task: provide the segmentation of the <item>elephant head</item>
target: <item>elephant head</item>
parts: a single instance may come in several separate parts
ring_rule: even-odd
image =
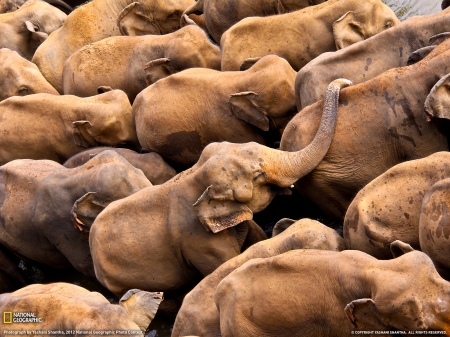
[[[6,79],[0,83],[0,101],[13,96],[22,96],[39,93],[47,93],[56,95],[60,95],[46,80],[42,75],[36,65],[23,58],[16,52],[6,48],[2,48],[0,51],[0,62],[2,66],[0,69],[0,78]]]
[[[450,74],[447,74],[438,81],[433,87],[430,92],[425,101],[424,107],[425,117],[428,122],[433,118],[439,118],[450,119],[450,115],[449,111],[450,105],[450,95],[447,94],[450,88]]]
[[[140,0],[136,2],[133,2],[122,10],[117,21],[120,31],[124,35],[128,35],[132,36],[137,35],[146,35],[148,34],[161,35],[170,33],[180,28],[180,19],[183,12],[186,8],[194,2],[194,0],[177,0],[173,1],[157,0]]]
[[[450,328],[448,324],[448,316],[450,312],[450,283],[441,278],[437,272],[430,258],[425,254],[419,251],[411,251],[393,260],[379,261],[382,272],[366,271],[367,275],[374,278],[375,287],[371,298],[361,298],[348,303],[344,310],[347,317],[353,326],[358,329],[371,330],[379,329],[384,330],[388,327],[400,330],[430,330],[450,332]]]
[[[131,106],[127,96],[122,90],[112,90],[95,96],[83,99],[85,108],[84,119],[76,120],[72,122],[73,131],[73,139],[76,145],[87,148],[88,147],[98,146],[99,144],[113,146],[126,143],[138,144],[134,122],[131,115]]]
[[[400,22],[393,11],[388,6],[377,0],[372,0],[368,1],[360,2],[356,11],[349,11],[333,23],[333,33],[337,50],[344,48],[350,45],[368,38],[375,35],[380,32],[393,26]]]
[[[199,182],[211,182],[194,205],[198,218],[207,230],[215,233],[238,224],[253,217],[253,213],[258,212],[265,208],[277,194],[283,194],[291,192],[285,189],[313,170],[327,153],[334,132],[337,115],[337,109],[340,89],[351,84],[348,80],[340,79],[332,82],[328,88],[325,96],[324,111],[319,129],[312,143],[303,150],[296,152],[284,152],[269,148],[253,142],[245,144],[234,144],[225,142],[209,144],[203,151],[199,160],[192,170],[197,173],[195,180]]]

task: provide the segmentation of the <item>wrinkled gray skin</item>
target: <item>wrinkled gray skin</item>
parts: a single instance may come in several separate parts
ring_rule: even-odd
[[[397,165],[388,170],[365,186],[355,197],[346,212],[343,230],[347,248],[362,251],[379,259],[388,259],[392,257],[390,247],[391,242],[398,240],[406,242],[416,249],[420,249],[419,238],[419,220],[421,216],[421,206],[425,195],[435,183],[446,178],[450,178],[450,152],[439,152],[422,159],[408,161]]]
[[[4,224],[0,231],[0,244],[18,256],[32,263],[36,262],[56,269],[63,269],[72,266],[85,275],[95,279],[94,271],[88,243],[88,231],[96,216],[110,203],[126,197],[152,185],[140,170],[136,169],[121,156],[113,151],[104,151],[82,166],[72,169],[68,169],[55,162],[46,160],[16,160],[0,167],[0,221]]]
[[[297,109],[299,110],[323,98],[323,93],[329,82],[336,78],[344,77],[349,79],[355,84],[367,81],[392,68],[406,66],[409,56],[417,50],[429,45],[430,38],[438,34],[450,31],[450,9],[440,13],[424,16],[418,16],[410,18],[389,29],[370,38],[335,52],[324,53],[310,62],[299,71],[296,80],[295,88]],[[379,46],[389,46],[389,48],[383,48]]]
[[[39,71],[36,65],[25,59],[16,52],[3,47],[0,51],[0,77],[2,80],[0,83],[0,101],[13,96],[23,96],[38,93],[45,93],[59,95],[59,94],[45,79]]]
[[[64,164],[64,167],[69,168],[74,168],[83,165],[93,157],[102,152],[108,150],[115,151],[125,158],[131,165],[143,171],[144,174],[153,185],[161,184],[171,179],[176,175],[176,171],[164,161],[160,155],[154,152],[141,154],[131,150],[123,148],[95,147],[81,152],[68,159]]]
[[[229,275],[218,286],[214,296],[220,315],[220,329],[223,337],[236,336],[277,336],[281,337],[304,336],[342,337],[351,335],[352,331],[397,330],[406,331],[429,330],[450,332],[450,283],[440,277],[429,257],[422,252],[413,251],[391,260],[378,260],[362,252],[351,250],[335,252],[312,250],[295,250],[271,258],[255,259],[249,261]]]
[[[422,61],[407,67],[392,69],[371,80],[343,90],[341,98],[335,136],[329,152],[313,172],[295,184],[299,191],[322,208],[328,214],[337,218],[343,218],[352,200],[363,187],[390,168],[404,161],[422,158],[439,151],[449,151],[446,136],[438,126],[442,123],[438,119],[428,122],[423,118],[424,102],[438,79],[450,72],[450,65],[448,64],[450,40],[446,40],[437,47]],[[280,146],[282,150],[295,151],[303,148],[309,144],[318,126],[323,102],[319,101],[307,107],[297,114],[286,127]],[[446,85],[439,90],[443,93],[439,101],[447,102]],[[449,115],[437,117],[448,119]]]
[[[89,147],[99,146],[99,144],[114,146],[127,143],[136,144],[137,140],[134,124],[131,118],[131,106],[125,93],[119,90],[115,90],[91,97],[84,98],[68,95],[59,96],[46,94],[38,94],[21,97],[12,97],[0,102],[0,166],[14,159],[48,159],[62,163],[72,156]]]
[[[64,25],[49,38],[37,51],[32,61],[36,64],[44,76],[61,94],[63,93],[62,78],[64,64],[71,55],[85,45],[113,36],[128,35],[132,36],[152,34],[159,35],[168,34],[180,28],[180,15],[195,0],[139,0],[135,2],[131,0],[93,0],[93,1],[77,8],[69,15]]]
[[[266,145],[269,129],[281,135],[286,124],[296,112],[294,98],[294,84],[295,72],[286,60],[274,55],[270,55],[258,60],[249,70],[237,72],[223,72],[207,69],[189,69],[161,80],[142,91],[137,97],[133,106],[133,113],[141,146],[161,154],[166,159],[186,167],[194,164],[198,159],[204,147],[211,142],[228,141],[238,143],[254,141]]]
[[[330,145],[333,133],[340,87],[351,84],[346,80],[339,79],[329,85],[321,127],[314,140],[305,150],[293,153],[278,151],[256,143],[234,144],[225,142],[209,144],[203,151],[199,161],[191,168],[183,172],[164,184],[144,189],[131,196],[111,204],[97,217],[90,230],[90,245],[97,279],[110,290],[119,296],[131,288],[164,291],[167,298],[176,293],[185,293],[203,277],[209,274],[226,261],[238,255],[243,248],[259,241],[266,236],[252,220],[253,214],[264,209],[276,195],[290,193],[287,189],[293,182],[313,169],[322,159]],[[107,245],[113,240],[115,245]],[[151,231],[151,235],[144,234]]]
[[[332,229],[316,221],[308,219],[303,219],[296,222],[289,219],[283,219],[274,226],[276,227],[285,226],[287,221],[289,227],[273,238],[255,244],[236,257],[226,262],[205,278],[190,292],[186,296],[178,314],[172,332],[172,337],[178,337],[192,335],[214,337],[221,337],[219,313],[214,300],[214,293],[219,282],[236,269],[248,261],[255,258],[263,258],[275,256],[291,250],[300,249],[312,249],[336,251],[341,251],[345,249],[345,244],[342,238]]]
[[[149,85],[160,79],[188,68],[208,68],[220,70],[220,52],[218,47],[212,44],[202,29],[195,25],[190,25],[172,33],[164,35],[151,35],[136,37],[111,37],[86,46],[76,52],[66,61],[63,72],[63,86],[64,94],[71,94],[82,97],[94,95],[100,86],[109,86],[115,89],[120,89],[126,92],[131,102],[135,100],[136,95]],[[108,55],[107,61],[104,56]]]
[[[216,42],[220,43],[221,35],[228,29],[236,23],[247,17],[256,16],[266,16],[286,13],[302,9],[306,7],[316,5],[324,2],[327,0],[198,0],[195,4],[188,8],[183,14],[195,14],[199,15],[204,14],[204,20],[207,30]]]
[[[9,13],[0,14],[0,31],[2,32],[0,36],[0,48],[7,48],[18,52],[21,57],[31,60],[36,50],[41,43],[47,39],[50,33],[62,26],[67,16],[66,14],[46,2],[34,0],[29,0],[21,7],[16,11]]]

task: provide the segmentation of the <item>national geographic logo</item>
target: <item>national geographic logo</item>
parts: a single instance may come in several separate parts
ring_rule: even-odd
[[[3,323],[5,324],[18,323],[41,323],[42,319],[38,317],[36,317],[34,313],[28,312],[3,312]]]

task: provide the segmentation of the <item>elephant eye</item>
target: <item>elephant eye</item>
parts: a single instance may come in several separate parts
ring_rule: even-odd
[[[20,95],[27,95],[29,93],[29,89],[27,87],[23,86],[19,88],[18,93]]]
[[[254,182],[257,183],[261,183],[266,181],[266,174],[262,171],[258,171],[254,173],[253,178]]]
[[[388,21],[385,26],[385,28],[389,28],[392,27],[392,22],[390,21]]]

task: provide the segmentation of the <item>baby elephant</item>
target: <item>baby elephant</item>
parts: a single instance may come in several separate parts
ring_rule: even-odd
[[[0,101],[1,101],[12,96],[22,96],[40,93],[45,93],[59,95],[59,94],[45,79],[40,72],[36,65],[25,59],[16,52],[6,48],[1,48],[0,51],[0,76],[3,79],[0,83]]]
[[[294,82],[296,74],[286,60],[274,55],[270,55],[259,60],[248,70],[241,72],[223,72],[207,69],[189,69],[159,81],[141,92],[133,105],[133,115],[135,119],[139,141],[141,146],[161,154],[166,159],[184,166],[191,166],[197,161],[204,147],[211,142],[229,141],[236,143],[255,141],[264,145],[268,143],[266,139],[269,129],[281,134],[285,126],[297,111],[295,107]]]
[[[353,330],[396,330],[405,331],[428,330],[450,332],[450,283],[440,277],[429,257],[422,252],[413,251],[391,260],[378,260],[362,252],[353,250],[338,252],[311,250],[295,250],[271,258],[255,259],[249,261],[226,277],[217,287],[214,297],[220,316],[221,337],[260,336],[350,336]]]
[[[4,316],[4,321],[11,321],[6,327],[13,330],[32,331],[61,331],[58,336],[66,334],[73,336],[79,336],[76,330],[90,331],[119,330],[124,331],[125,333],[143,337],[146,329],[154,317],[162,298],[162,293],[150,293],[136,289],[132,289],[123,296],[118,305],[110,304],[107,299],[97,292],[91,292],[81,287],[66,283],[53,283],[49,284],[33,284],[12,293],[0,295],[0,312],[18,312],[33,313],[35,318],[42,320],[38,322],[16,322],[17,318],[13,317],[13,314]],[[82,333],[83,336],[96,336],[100,334],[90,333]],[[68,334],[67,329],[74,332]]]
[[[220,70],[220,53],[219,48],[211,43],[202,29],[194,25],[190,25],[172,33],[164,35],[122,36],[108,38],[86,46],[76,52],[66,61],[63,72],[63,87],[64,93],[84,97],[95,95],[99,86],[109,86],[115,89],[120,89],[126,92],[131,102],[133,102],[137,94],[143,90],[146,86],[172,74],[188,68],[209,68]],[[108,55],[107,61],[104,56]]]
[[[154,152],[141,154],[131,150],[123,148],[95,147],[94,148],[88,149],[73,156],[64,163],[64,167],[69,168],[74,168],[83,165],[93,157],[102,152],[107,150],[111,150],[116,152],[125,158],[133,166],[143,171],[144,174],[153,185],[161,184],[171,179],[176,175],[176,171],[164,161],[160,155]]]
[[[406,162],[396,165],[368,184],[358,193],[348,208],[344,222],[344,238],[349,249],[361,250],[379,259],[386,259],[391,258],[390,243],[396,240],[400,240],[406,242],[416,249],[420,249],[419,238],[419,219],[421,215],[421,206],[425,195],[433,185],[443,179],[450,178],[450,152],[439,152],[425,158]]]
[[[14,159],[48,159],[62,163],[75,154],[89,147],[97,146],[101,144],[113,146],[126,143],[137,144],[137,138],[134,125],[131,116],[131,106],[125,93],[119,90],[114,90],[93,97],[83,98],[67,95],[60,96],[45,94],[38,94],[21,97],[12,97],[0,103],[0,166]]]
[[[107,205],[116,200],[121,199],[151,185],[142,172],[131,165],[121,156],[113,151],[104,151],[80,167],[68,169],[55,162],[46,160],[16,160],[0,167],[0,195],[2,195],[0,206],[0,222],[4,224],[0,229],[0,246],[2,245],[17,255],[38,263],[57,269],[73,267],[85,275],[95,278],[88,242],[88,231],[95,218]]]
[[[279,231],[279,227],[284,227],[286,223],[290,226],[278,235],[268,240],[262,241],[253,245],[244,252],[236,257],[226,262],[205,278],[189,293],[185,297],[175,322],[172,333],[172,337],[186,336],[191,335],[215,337],[221,337],[219,313],[214,302],[214,293],[219,282],[236,269],[251,259],[271,257],[278,255],[291,250],[300,249],[314,249],[336,251],[341,251],[345,249],[345,245],[343,239],[332,229],[316,221],[308,219],[303,219],[296,222],[289,219],[284,219],[279,221],[274,229]]]

